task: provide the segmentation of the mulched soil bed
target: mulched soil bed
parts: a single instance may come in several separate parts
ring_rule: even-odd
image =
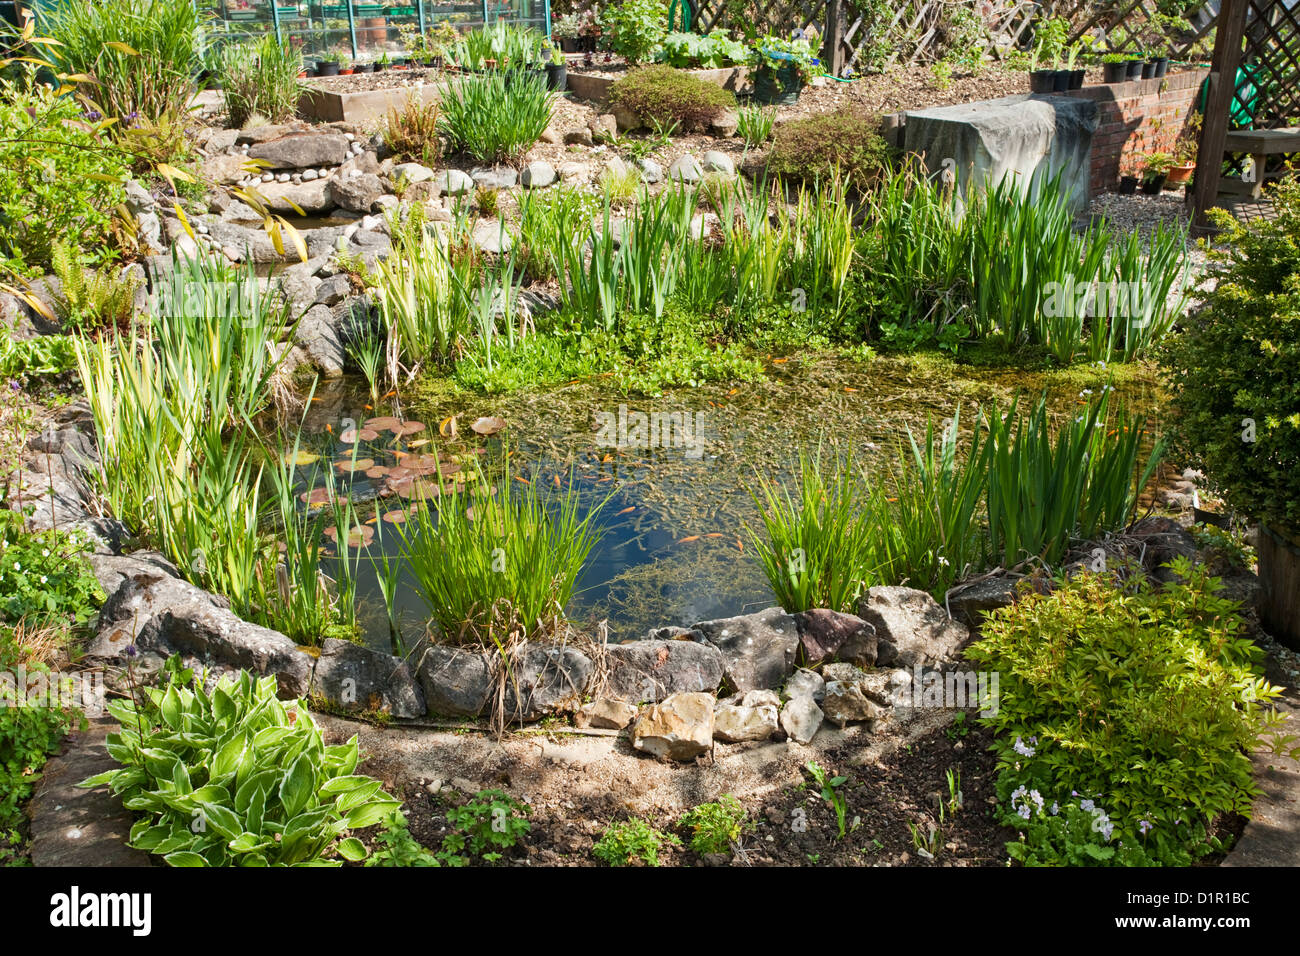
[[[752,825],[741,840],[741,852],[731,857],[703,858],[689,849],[689,835],[681,832],[682,848],[665,847],[660,854],[661,866],[731,865],[944,866],[1002,865],[1006,859],[1004,844],[1015,834],[993,822],[991,815],[997,761],[989,750],[990,731],[973,726],[963,735],[951,728],[936,730],[878,765],[854,766],[855,748],[848,746],[817,755],[828,773],[849,778],[840,789],[847,803],[850,832],[840,840],[834,812],[813,784],[779,790],[761,805],[745,804]],[[534,811],[530,834],[502,860],[502,865],[598,865],[590,850],[609,824],[626,818],[617,795],[610,791],[598,799],[571,800],[560,809]],[[433,795],[420,788],[402,790],[409,781],[394,778],[393,768],[372,758],[358,770],[381,778],[403,800],[412,835],[424,846],[436,849],[446,834],[446,811],[468,797],[448,787]],[[926,831],[928,821],[938,821],[938,800],[947,798],[945,775],[950,768],[960,771],[964,805],[957,814],[946,816],[936,860],[926,860],[914,847],[909,821]],[[672,831],[673,818],[651,819],[660,830]],[[510,788],[510,779],[484,780],[481,785]]]

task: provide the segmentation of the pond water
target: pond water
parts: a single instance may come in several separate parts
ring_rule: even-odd
[[[1049,373],[978,367],[929,358],[861,360],[828,354],[767,360],[768,380],[751,384],[684,389],[656,399],[626,397],[594,380],[497,399],[448,393],[440,381],[426,381],[403,407],[372,401],[362,379],[350,377],[321,384],[304,414],[303,447],[321,458],[298,468],[302,489],[321,484],[319,468],[330,465],[370,528],[362,538],[358,611],[367,644],[388,652],[393,638],[369,557],[396,554],[400,539],[390,521],[407,508],[420,476],[434,484],[439,461],[446,481],[463,480],[476,454],[483,463],[499,462],[508,450],[513,477],[555,488],[575,482],[585,508],[607,499],[600,517],[605,533],[589,561],[569,616],[581,627],[606,619],[612,642],[640,638],[649,627],[688,623],[770,607],[772,599],[745,527],[761,525],[750,492],[759,475],[789,480],[801,447],[849,448],[870,474],[893,467],[898,443],[960,407],[967,426],[978,403],[1007,403],[1019,392],[1029,400],[1048,388],[1054,414],[1073,414],[1084,390],[1112,381],[1126,406],[1159,425],[1160,392],[1147,367],[1081,368]],[[423,634],[425,613],[409,579],[403,579],[397,602],[407,644]],[[476,435],[470,426],[480,415],[503,419],[504,427],[490,436]],[[440,433],[439,424],[454,414],[459,432],[454,439]]]

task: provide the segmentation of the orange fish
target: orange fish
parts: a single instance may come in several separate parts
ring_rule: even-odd
[[[700,535],[691,535],[678,540],[678,544],[694,542],[700,540]]]
[[[636,506],[630,506],[625,508],[618,512],[616,516],[620,516],[634,511]]]

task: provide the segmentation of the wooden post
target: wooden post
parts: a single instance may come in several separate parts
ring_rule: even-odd
[[[839,77],[844,67],[844,20],[842,8],[842,0],[827,0],[825,12],[825,28],[823,36],[824,43],[822,54],[822,60],[824,71],[832,76]]]
[[[1219,189],[1225,142],[1231,113],[1249,0],[1223,0],[1219,14],[1205,111],[1198,148],[1192,216],[1192,231],[1203,234],[1209,230],[1206,212],[1215,202]]]

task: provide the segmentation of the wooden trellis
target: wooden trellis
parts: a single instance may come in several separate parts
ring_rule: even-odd
[[[975,12],[982,22],[982,52],[998,59],[1011,50],[1031,47],[1035,25],[1044,16],[1063,16],[1071,22],[1071,41],[1086,34],[1105,35],[1109,51],[1137,51],[1148,39],[1163,39],[1176,59],[1189,59],[1203,52],[1217,21],[1206,3],[1195,5],[1186,16],[1191,29],[1151,33],[1152,16],[1160,11],[1160,0],[951,0],[905,0],[888,6],[883,16],[869,18],[853,0],[694,0],[692,20],[697,33],[720,27],[751,33],[783,33],[815,26],[824,38],[823,56],[830,71],[838,75],[865,69],[933,62],[945,54],[948,40],[945,30],[948,16],[956,7]],[[1287,0],[1276,0],[1284,10]]]

